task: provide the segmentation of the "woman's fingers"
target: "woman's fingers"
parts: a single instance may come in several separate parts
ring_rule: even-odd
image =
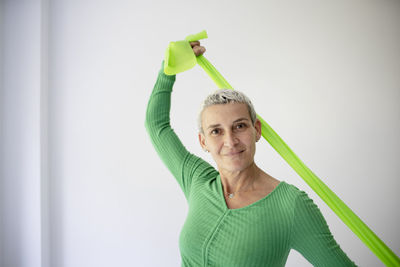
[[[198,41],[194,41],[190,42],[191,47],[192,47],[194,52],[196,56],[200,56],[201,55],[206,51],[205,47],[201,46],[200,47],[200,42]]]
[[[194,42],[190,42],[191,47],[198,46],[200,45],[200,42],[198,41],[192,41]]]
[[[205,47],[201,46],[195,46],[194,45],[193,50],[196,56],[200,56],[201,55],[206,51]]]

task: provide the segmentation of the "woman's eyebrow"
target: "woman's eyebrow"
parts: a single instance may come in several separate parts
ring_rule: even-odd
[[[249,119],[244,117],[237,119],[234,121],[232,122],[235,123],[236,123],[240,121],[249,121]],[[210,125],[206,128],[208,129],[218,127],[222,125],[220,124],[213,124],[211,125]]]
[[[244,117],[242,118],[240,118],[234,121],[233,123],[234,123],[244,120],[249,121],[249,119]]]
[[[207,129],[214,128],[220,126],[220,124],[215,124],[208,126]]]

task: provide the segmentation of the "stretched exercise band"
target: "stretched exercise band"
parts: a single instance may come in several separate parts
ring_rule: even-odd
[[[262,135],[270,144],[320,197],[338,216],[370,249],[386,266],[400,266],[400,258],[376,235],[347,205],[316,176],[297,156],[269,125],[257,114],[258,119],[261,121],[262,129]],[[187,70],[199,64],[221,89],[234,89],[230,85],[207,59],[203,55],[196,57],[189,42],[195,41],[207,38],[206,30],[196,34],[187,36],[185,40],[170,43],[165,54],[164,67],[165,74],[170,75],[176,74]]]

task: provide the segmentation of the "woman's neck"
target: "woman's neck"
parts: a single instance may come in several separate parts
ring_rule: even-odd
[[[226,192],[230,192],[230,193],[239,191],[243,191],[255,190],[255,181],[259,178],[260,174],[260,170],[253,161],[253,163],[250,166],[243,170],[239,171],[235,171],[233,172],[225,170],[219,170],[222,184]]]

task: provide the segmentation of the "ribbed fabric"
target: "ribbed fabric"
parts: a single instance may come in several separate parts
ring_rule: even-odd
[[[263,198],[245,207],[237,209],[229,209],[225,202],[221,180],[218,171],[205,161],[187,151],[171,127],[169,118],[172,88],[175,81],[175,75],[169,76],[164,74],[161,68],[147,107],[145,124],[155,149],[182,189],[189,206],[188,214],[180,235],[179,244],[182,261],[181,266],[190,267],[204,266],[229,267],[245,267],[284,266],[290,251],[293,248],[303,255],[313,266],[356,266],[342,250],[333,237],[325,220],[319,209],[313,201],[307,194],[296,187],[283,181],[270,193]]]

